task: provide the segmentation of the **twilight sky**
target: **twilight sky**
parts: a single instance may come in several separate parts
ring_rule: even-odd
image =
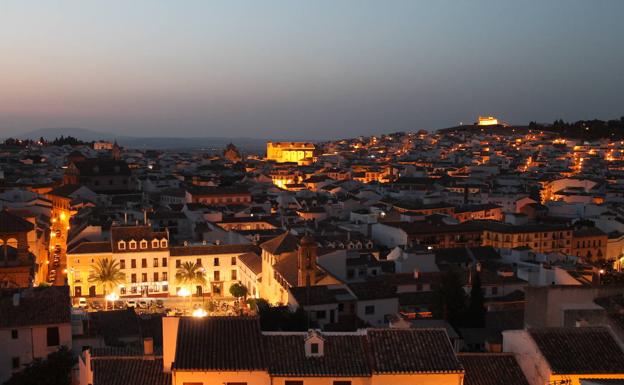
[[[595,118],[618,118],[624,114],[624,0],[431,1],[299,0],[270,1],[72,0],[0,0],[0,137],[43,127],[80,127],[122,135],[145,136],[213,136],[323,139],[418,129],[436,129],[474,121],[478,114],[493,114],[510,123]]]

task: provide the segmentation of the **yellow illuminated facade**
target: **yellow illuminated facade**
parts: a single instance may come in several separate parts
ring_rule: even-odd
[[[498,119],[492,116],[479,116],[478,119],[478,125],[482,126],[493,125],[497,125],[499,124]]]
[[[300,165],[309,164],[313,160],[315,147],[314,144],[306,142],[267,142],[267,159],[275,161],[279,163],[290,162],[296,163]]]

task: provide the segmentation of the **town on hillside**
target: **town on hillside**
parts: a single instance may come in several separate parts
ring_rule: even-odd
[[[265,153],[251,153],[230,144],[218,152],[124,148],[115,141],[84,142],[76,138],[7,139],[0,147],[0,345],[0,382],[8,385],[46,383],[43,379],[58,378],[58,384],[105,385],[276,384],[280,385],[451,384],[479,385],[502,384],[621,384],[624,377],[624,142],[607,131],[582,138],[575,129],[600,130],[600,125],[565,124],[514,126],[490,116],[478,118],[475,123],[437,131],[402,132],[321,142],[267,142]]]

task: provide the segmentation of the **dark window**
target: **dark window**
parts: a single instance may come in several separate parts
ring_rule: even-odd
[[[122,259],[120,261],[120,269],[125,269],[125,261],[126,260]]]
[[[167,259],[168,258],[164,257],[162,259],[162,267],[167,267]]]
[[[12,331],[11,329],[11,338],[14,339],[18,339],[18,331],[17,329],[13,329]]]
[[[181,260],[177,259],[179,260],[176,260],[176,268],[180,268],[181,266]]]
[[[234,268],[231,272],[231,280],[237,280],[237,270],[234,270]]]
[[[47,346],[58,346],[60,341],[59,332],[59,331],[58,327],[48,327],[47,330]]]
[[[153,261],[153,267],[158,267],[158,258],[154,258]]]
[[[365,314],[367,315],[371,315],[375,313],[375,306],[373,305],[367,305],[365,308]]]
[[[131,274],[131,283],[136,283],[136,274]]]
[[[142,268],[147,268],[147,259],[143,258],[141,262]]]
[[[198,266],[202,266],[202,262],[201,258],[197,258],[196,261],[196,265]]]
[[[298,380],[300,381],[292,380],[286,380],[285,383],[285,385],[303,385],[304,383],[305,382]]]
[[[232,266],[236,265],[236,257],[231,257],[231,264]],[[296,380],[295,382],[297,382]]]
[[[136,261],[137,260],[133,259],[131,261],[131,268],[136,268]]]
[[[214,281],[220,281],[220,272],[218,271],[214,271]]]
[[[155,282],[159,281],[159,276],[158,272],[154,272],[153,275],[153,281]]]
[[[311,346],[311,353],[314,354],[318,354],[319,352],[319,347],[318,343],[312,343]]]
[[[167,281],[168,277],[167,272],[163,272],[162,275],[162,279],[163,281]]]
[[[220,265],[219,262],[219,258],[214,258],[214,266],[218,266]]]
[[[324,310],[320,310],[316,312],[316,315],[317,319],[325,319],[326,317],[326,311]]]
[[[13,357],[11,361],[12,361],[12,369],[18,369],[20,366],[20,358],[18,357]]]
[[[142,282],[146,282],[148,281],[147,277],[147,273],[142,273]]]

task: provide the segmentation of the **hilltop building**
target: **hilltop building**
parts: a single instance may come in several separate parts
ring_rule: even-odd
[[[301,165],[311,163],[314,156],[315,145],[307,142],[267,142],[267,160],[272,160],[279,163],[292,162]]]

